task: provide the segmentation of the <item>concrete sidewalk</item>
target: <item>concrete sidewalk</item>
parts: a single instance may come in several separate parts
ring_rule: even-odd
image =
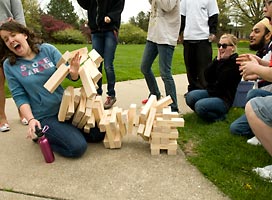
[[[149,144],[140,137],[135,135],[126,135],[123,139],[122,144],[122,148],[113,150],[105,149],[102,143],[98,144],[89,144],[89,148],[82,158],[78,159],[69,159],[61,157],[55,154],[55,162],[47,165],[44,161],[38,145],[25,138],[26,136],[27,127],[20,124],[16,107],[12,99],[7,99],[6,106],[6,111],[12,131],[0,134],[0,199],[7,200],[69,199],[78,200],[147,200],[214,200],[228,199],[192,165],[187,161],[182,151],[178,149],[178,155],[174,156],[169,156],[165,153],[158,156],[151,156]],[[144,80],[136,80],[132,81],[120,82],[116,84],[117,100],[116,106],[126,109],[133,103],[137,104],[138,108],[141,106],[141,100],[148,96],[148,91]],[[192,111],[185,105],[183,96],[187,87],[187,80],[185,75],[175,75],[178,96],[179,108],[184,113]],[[158,78],[160,88],[164,89],[161,79]],[[161,94],[165,95],[163,89]]]

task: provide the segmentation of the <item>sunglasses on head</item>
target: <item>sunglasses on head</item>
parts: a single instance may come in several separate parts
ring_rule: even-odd
[[[218,48],[223,47],[221,48],[225,49],[229,46],[234,46],[232,44],[228,44],[224,43],[223,44],[219,43],[217,45]]]

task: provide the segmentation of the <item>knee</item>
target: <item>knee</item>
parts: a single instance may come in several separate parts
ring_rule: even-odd
[[[82,156],[85,152],[87,148],[87,144],[85,141],[83,144],[83,142],[79,144],[70,148],[70,156],[68,157],[74,158],[78,158]]]
[[[230,129],[231,134],[237,135],[238,133],[240,136],[241,132],[240,134],[241,131],[239,130],[241,130],[239,126],[238,127],[237,123],[233,122],[232,124],[231,122]]]

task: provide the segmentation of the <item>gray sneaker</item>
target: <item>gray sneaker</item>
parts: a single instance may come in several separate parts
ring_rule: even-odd
[[[108,96],[104,104],[104,109],[110,109],[116,101],[116,97],[110,96]]]

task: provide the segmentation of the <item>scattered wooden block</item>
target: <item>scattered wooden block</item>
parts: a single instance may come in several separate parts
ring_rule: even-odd
[[[94,49],[92,50],[91,50],[89,54],[88,54],[91,59],[92,59],[95,64],[96,64],[97,68],[99,67],[101,62],[103,62],[103,59],[98,52]]]

